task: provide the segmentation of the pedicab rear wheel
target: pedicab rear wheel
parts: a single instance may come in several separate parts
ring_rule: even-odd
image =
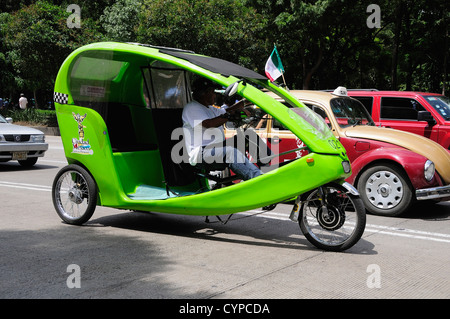
[[[361,199],[357,196],[352,194],[344,187],[337,183],[329,183],[306,194],[303,198],[303,202],[300,211],[299,225],[302,232],[309,242],[318,248],[329,251],[343,251],[351,247],[358,242],[364,232],[366,221],[366,217],[365,208]]]
[[[57,213],[64,222],[74,225],[80,225],[88,221],[92,216],[95,210],[97,202],[97,186],[94,180],[87,170],[78,165],[72,164],[61,169],[55,177],[52,189],[52,200]]]

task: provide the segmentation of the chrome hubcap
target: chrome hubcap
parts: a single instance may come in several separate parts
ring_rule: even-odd
[[[404,193],[404,187],[400,179],[397,175],[392,172],[388,171],[378,171],[371,175],[367,181],[365,186],[366,194],[368,199],[375,207],[383,209],[390,209],[398,205],[401,201],[403,197]]]

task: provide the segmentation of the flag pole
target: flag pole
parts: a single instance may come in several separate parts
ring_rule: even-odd
[[[282,77],[285,88],[289,91],[289,87],[288,89],[284,76],[284,72],[281,72]]]
[[[282,70],[281,74],[285,88],[288,90],[289,90],[286,83],[284,76],[284,72]],[[274,48],[276,51],[276,45],[274,42]]]

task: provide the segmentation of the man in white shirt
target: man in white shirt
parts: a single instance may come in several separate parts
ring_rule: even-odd
[[[27,105],[28,103],[27,99],[22,92],[20,95],[19,101],[19,105],[20,109],[24,110],[27,109]]]
[[[187,150],[189,155],[189,161],[191,165],[196,165],[202,163],[206,165],[211,164],[224,164],[245,180],[261,175],[261,171],[253,164],[235,147],[222,145],[225,139],[223,126],[234,112],[242,110],[245,102],[241,101],[225,109],[221,108],[217,108],[213,106],[216,96],[215,89],[220,87],[209,79],[204,78],[200,78],[194,81],[192,88],[194,100],[185,106],[182,114],[183,126]]]

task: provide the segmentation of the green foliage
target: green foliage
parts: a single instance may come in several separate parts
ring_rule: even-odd
[[[87,43],[104,40],[134,42],[181,48],[239,63],[260,73],[264,73],[264,65],[275,43],[280,54],[286,72],[285,78],[289,88],[330,89],[342,85],[352,88],[404,89],[436,92],[449,91],[449,16],[447,0],[380,0],[376,2],[381,11],[381,28],[368,28],[366,21],[370,14],[366,10],[371,1],[343,0],[104,0],[1,0],[0,8],[0,95],[16,101],[21,90],[44,104],[51,99],[53,85],[59,66],[70,52]],[[71,13],[66,11],[68,4],[78,4],[81,9],[81,28],[68,28],[66,22]]]
[[[33,92],[42,88],[52,89],[56,75],[61,64],[68,54],[81,45],[101,39],[98,29],[90,19],[83,19],[83,28],[68,28],[67,19],[71,13],[66,11],[66,7],[54,5],[46,1],[38,1],[33,4],[22,8],[1,19],[3,50],[10,67],[13,71],[15,84],[19,89],[26,89]]]
[[[139,22],[138,15],[141,10],[141,4],[139,0],[118,0],[111,6],[105,8],[104,13],[101,17],[100,21],[106,33],[106,37],[111,41],[134,42],[136,38],[135,31]]]
[[[264,38],[260,38],[264,31],[266,20],[252,8],[245,6],[243,2],[238,0],[175,0],[161,1],[145,0],[143,9],[140,13],[140,23],[137,29],[137,41],[165,46],[177,47],[194,51],[198,53],[222,58],[235,62],[245,62],[247,67],[260,69],[263,67],[262,60],[266,58],[266,50],[261,50],[264,46]]]
[[[53,110],[46,110],[32,109],[30,108],[25,110],[18,109],[2,110],[0,113],[5,117],[11,117],[15,123],[27,123],[33,125],[40,125],[52,127],[56,127],[57,123],[56,112]]]

